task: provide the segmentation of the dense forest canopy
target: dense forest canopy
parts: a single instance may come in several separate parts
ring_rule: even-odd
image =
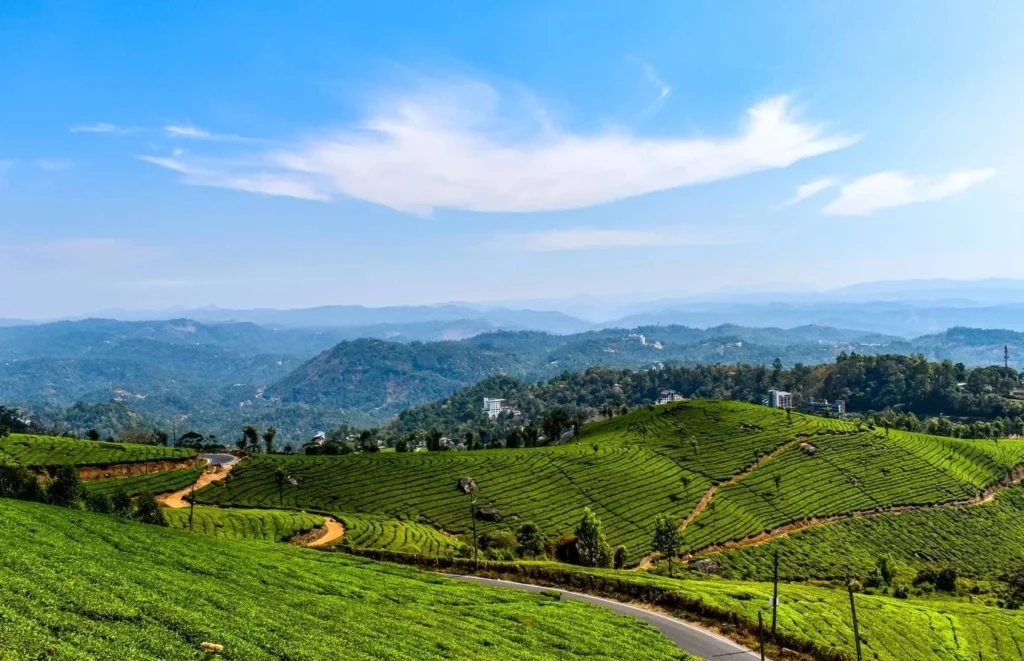
[[[660,369],[640,370],[593,368],[580,372],[568,372],[547,381],[531,384],[510,376],[493,376],[444,400],[402,411],[394,422],[381,430],[396,435],[436,428],[449,433],[471,429],[477,434],[499,435],[528,421],[539,425],[553,409],[568,409],[570,418],[582,411],[585,417],[611,414],[623,408],[652,404],[666,388],[688,398],[713,398],[762,403],[772,388],[793,392],[796,405],[810,398],[846,401],[850,413],[884,412],[893,426],[917,429],[909,417],[934,417],[951,425],[950,419],[980,420],[1017,419],[1024,411],[1024,402],[1014,397],[1024,378],[1024,372],[1001,366],[971,368],[951,361],[931,362],[919,355],[867,355],[842,353],[834,363],[810,366],[799,363],[788,369],[777,359],[772,366],[736,364],[726,365],[666,366]],[[490,421],[481,409],[483,397],[503,397],[522,414],[518,419],[505,414]]]

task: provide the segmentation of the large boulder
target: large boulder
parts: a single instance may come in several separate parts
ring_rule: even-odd
[[[471,493],[477,489],[477,486],[473,478],[467,477],[462,477],[458,482],[457,486],[459,490],[466,494]]]
[[[717,575],[721,573],[721,569],[719,565],[716,561],[709,559],[699,559],[692,563],[695,570],[702,573]]]
[[[500,512],[496,508],[490,507],[492,508],[483,508],[476,511],[476,518],[481,520],[495,522],[501,522],[503,518]]]

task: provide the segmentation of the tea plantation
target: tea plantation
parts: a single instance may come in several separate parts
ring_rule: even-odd
[[[684,532],[685,544],[692,549],[700,549],[713,544],[750,537],[794,521],[879,509],[896,505],[925,505],[972,499],[984,488],[1007,476],[1014,466],[1024,461],[1024,443],[1019,440],[977,441],[935,437],[893,431],[887,436],[880,429],[869,432],[823,437],[813,442],[814,452],[795,446],[754,470],[742,480],[722,487],[715,495],[710,504]]]
[[[842,578],[848,574],[864,577],[868,576],[882,555],[889,555],[905,579],[911,578],[918,569],[955,567],[960,576],[993,582],[1024,565],[1024,487],[1017,486],[995,496],[995,501],[972,506],[890,513],[855,518],[806,529],[762,545],[738,548],[711,555],[728,576],[769,580],[771,576],[772,558],[776,548],[780,555],[780,575],[787,580]]]
[[[12,434],[0,440],[0,464],[17,464],[32,468],[52,467],[68,464],[95,466],[194,457],[197,453],[191,449],[127,443],[118,443],[82,440],[58,437],[17,434]]]
[[[1024,612],[1007,610],[959,600],[938,598],[904,600],[880,595],[856,594],[856,603],[864,658],[882,661],[1002,661],[1024,658]],[[780,588],[780,605],[778,611],[778,632],[812,642],[824,649],[845,652],[851,659],[855,658],[849,599],[846,590],[802,584],[782,584]],[[749,623],[756,623],[758,610],[770,617],[769,599],[772,595],[772,584],[719,579],[691,580],[672,579],[646,572],[580,569],[576,571],[662,587],[736,613]]]
[[[533,521],[549,536],[570,533],[587,505],[601,518],[609,544],[626,546],[632,562],[647,554],[655,516],[663,513],[682,523],[712,486],[719,485],[709,504],[683,532],[687,548],[695,549],[754,535],[794,521],[898,505],[936,503],[970,499],[1024,461],[1024,441],[968,441],[870,429],[838,420],[791,414],[769,408],[727,401],[695,401],[641,410],[585,427],[580,439],[568,445],[514,450],[334,456],[256,456],[243,462],[225,483],[211,485],[197,494],[200,502],[221,505],[276,507],[279,495],[274,473],[279,466],[298,480],[283,487],[284,507],[330,512],[342,518],[349,514],[367,514],[422,523],[451,533],[466,534],[471,524],[469,501],[455,484],[466,475],[477,480],[480,507],[495,507],[503,517],[502,523],[481,522],[480,530]]]
[[[390,551],[428,555],[444,555],[462,545],[457,540],[440,532],[436,529],[427,525],[380,516],[357,514],[339,514],[338,519],[345,528],[344,542],[355,548],[384,549]]]
[[[88,481],[85,486],[89,492],[105,493],[112,495],[122,487],[129,495],[133,496],[146,492],[157,494],[167,493],[183,489],[196,481],[206,468],[200,467],[172,470],[142,475],[118,478],[111,478]]]
[[[305,513],[276,510],[234,509],[230,510],[208,507],[195,507],[190,531],[227,539],[245,539],[278,542],[288,541],[297,534],[304,533],[322,525],[324,521],[323,517]],[[179,529],[190,530],[189,509],[163,509],[164,517],[170,527]]]
[[[4,659],[189,660],[202,658],[201,642],[223,644],[222,659],[250,661],[292,659],[307,661],[346,659],[362,661],[424,659],[614,660],[663,661],[689,658],[652,627],[598,607],[531,594],[467,584],[409,568],[291,546],[221,539],[125,521],[114,517],[13,500],[0,500],[0,643]]]

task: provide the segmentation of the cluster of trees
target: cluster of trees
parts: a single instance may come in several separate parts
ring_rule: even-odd
[[[145,523],[160,525],[167,525],[155,497],[150,493],[143,493],[133,500],[123,488],[111,494],[98,491],[90,491],[83,483],[75,466],[69,464],[59,468],[53,479],[40,481],[36,474],[20,466],[0,466],[0,497],[13,498],[102,513],[118,515]]]
[[[530,383],[506,375],[490,377],[443,400],[403,411],[396,420],[380,429],[380,436],[397,439],[437,429],[449,438],[474,439],[477,447],[529,447],[529,441],[519,442],[520,432],[534,426],[549,440],[589,419],[613,416],[653,402],[665,388],[687,397],[715,398],[761,403],[772,388],[791,391],[797,404],[810,398],[846,401],[848,411],[874,418],[893,427],[953,436],[980,437],[1024,433],[1024,400],[1016,397],[1024,385],[1024,373],[1006,365],[972,368],[951,361],[931,362],[920,355],[868,355],[841,353],[834,363],[810,366],[798,363],[787,369],[779,358],[768,365],[726,364],[678,365],[646,370],[591,368],[582,372],[566,373],[544,382]],[[481,409],[482,397],[502,397],[514,404],[521,417],[504,414],[490,420]]]

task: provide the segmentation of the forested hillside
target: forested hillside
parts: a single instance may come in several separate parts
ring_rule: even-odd
[[[900,428],[944,435],[983,436],[1024,433],[1024,400],[1018,399],[1016,390],[1024,385],[1024,372],[1002,367],[971,368],[949,361],[931,362],[919,356],[841,354],[833,363],[813,366],[798,364],[788,369],[777,363],[773,366],[734,364],[675,366],[644,370],[591,369],[567,373],[546,381],[531,383],[508,376],[494,376],[439,401],[402,411],[383,431],[398,436],[419,430],[439,429],[452,436],[469,433],[499,440],[528,421],[541,426],[545,418],[558,413],[568,429],[570,419],[580,415],[585,419],[608,415],[621,409],[647,405],[657,400],[662,390],[670,389],[687,398],[709,398],[761,403],[772,387],[793,392],[797,403],[812,397],[846,401],[851,413],[885,412],[876,422]],[[521,412],[522,418],[501,417],[490,421],[481,408],[482,397],[501,397]]]
[[[316,432],[344,424],[365,427],[383,424],[407,408],[446,398],[460,389],[500,374],[523,381],[490,383],[473,391],[474,406],[457,405],[457,417],[429,415],[423,421],[401,421],[400,429],[450,427],[453,421],[478,423],[479,398],[522,390],[526,384],[557,378],[557,389],[539,385],[536,395],[517,395],[520,410],[536,412],[555,403],[581,407],[643,404],[655,398],[657,388],[670,387],[684,394],[760,401],[767,387],[778,385],[805,396],[849,399],[851,408],[862,410],[902,406],[917,413],[983,417],[1012,416],[1014,408],[1004,404],[1005,384],[996,384],[989,399],[970,383],[966,389],[974,396],[968,404],[940,378],[923,392],[908,373],[889,383],[883,375],[850,373],[854,366],[826,374],[813,365],[832,364],[839,355],[924,352],[925,358],[965,358],[965,365],[1001,363],[1006,347],[1011,368],[1024,353],[1021,333],[957,329],[913,340],[818,326],[784,329],[723,326],[703,330],[678,326],[608,329],[563,336],[531,331],[486,333],[456,342],[399,342],[380,339],[343,339],[352,329],[270,329],[246,323],[204,324],[192,321],[137,322],[87,321],[0,328],[0,402],[21,407],[47,429],[83,434],[91,428],[112,436],[127,427],[180,425],[231,438],[246,423],[275,427],[295,445]],[[651,379],[624,373],[594,387],[593,377],[562,376],[591,369],[657,371],[664,376]],[[779,382],[770,366],[778,360],[787,374]],[[964,383],[968,370],[957,368],[948,377]],[[706,366],[735,365],[722,371]],[[607,391],[618,382],[622,393]],[[578,387],[573,378],[590,384]]]

